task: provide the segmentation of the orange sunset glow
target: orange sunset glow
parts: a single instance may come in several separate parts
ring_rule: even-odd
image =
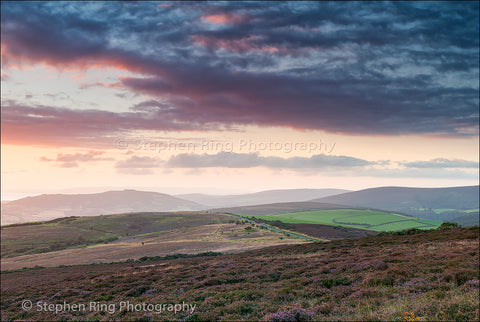
[[[355,21],[328,18],[325,13],[334,9],[276,4],[226,5],[217,3],[187,6],[176,2],[166,3],[73,5],[60,12],[50,3],[27,5],[2,3],[2,201],[38,194],[132,188],[142,188],[162,192],[176,191],[193,192],[203,191],[247,192],[279,188],[334,188],[357,189],[386,185],[428,187],[478,185],[478,46],[466,39],[460,41],[453,31],[442,38],[443,60],[434,59],[438,38],[434,27],[427,24],[419,31],[409,25],[400,13],[390,12],[388,32],[381,32]],[[135,23],[126,18],[134,11]]]

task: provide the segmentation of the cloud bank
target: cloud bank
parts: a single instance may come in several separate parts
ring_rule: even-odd
[[[237,168],[265,167],[272,168],[303,169],[320,169],[339,168],[362,167],[368,165],[372,165],[377,163],[357,158],[347,156],[315,155],[308,157],[293,157],[289,158],[273,157],[262,157],[255,153],[243,153],[222,152],[215,154],[179,154],[170,158],[166,163],[164,167],[177,168],[207,168],[214,167]]]

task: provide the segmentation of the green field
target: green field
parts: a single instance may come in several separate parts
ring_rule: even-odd
[[[440,214],[444,212],[458,211],[459,212],[470,213],[479,212],[479,209],[470,209],[466,210],[458,209],[442,208],[440,209],[432,209],[436,214]]]
[[[469,213],[471,213],[480,212],[480,209],[478,208],[476,209],[465,210],[464,212]]]
[[[282,222],[295,224],[299,223],[333,225],[372,230],[377,231],[391,231],[408,229],[412,228],[429,229],[438,227],[441,223],[441,221],[421,219],[386,212],[361,209],[334,209],[330,210],[322,210],[299,212],[287,213],[261,216],[262,219],[274,221],[278,220]]]

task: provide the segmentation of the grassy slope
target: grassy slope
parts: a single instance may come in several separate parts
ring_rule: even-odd
[[[478,226],[444,231],[428,231],[413,235],[401,236],[397,235],[373,236],[355,240],[348,239],[326,243],[313,243],[289,246],[278,246],[227,256],[156,261],[140,264],[135,263],[54,268],[2,274],[1,320],[17,319],[32,320],[108,319],[125,320],[270,320],[296,317],[321,321],[353,320],[357,321],[374,320],[401,321],[407,311],[424,320],[479,320],[479,240]],[[104,303],[118,303],[125,300],[134,303],[185,303],[197,304],[194,315],[166,312],[159,315],[154,313],[117,311],[113,314],[89,311],[83,312],[62,312],[58,314],[21,310],[22,299],[52,303],[86,303],[93,301]]]
[[[436,228],[442,223],[438,221],[421,219],[393,214],[379,211],[352,209],[333,209],[329,210],[311,211],[279,214],[263,216],[260,218],[268,220],[279,220],[286,223],[298,223],[321,224],[350,227],[356,228],[367,229],[377,231],[386,231],[407,229],[414,228]]]
[[[62,218],[42,223],[38,223],[5,226],[1,227],[1,250],[2,258],[28,254],[41,253],[102,243],[148,233],[166,231],[179,228],[184,228],[212,224],[227,223],[233,220],[230,216],[218,214],[192,213],[146,213],[124,214],[90,217],[72,217]]]
[[[230,253],[282,244],[301,243],[306,241],[266,229],[254,228],[249,224],[240,223],[239,219],[230,215],[202,213],[150,213],[126,214],[77,218],[63,218],[48,222],[2,227],[2,253],[1,270],[8,270],[39,266],[49,267],[63,265],[99,263],[105,263],[130,259],[137,259],[144,256],[163,256],[180,253],[193,254],[210,251]]]
[[[457,211],[461,211],[466,213],[470,213],[479,212],[480,210],[480,209],[469,209],[465,210],[459,209],[445,208],[442,208],[438,209],[432,209],[435,213],[440,214],[443,212]]]

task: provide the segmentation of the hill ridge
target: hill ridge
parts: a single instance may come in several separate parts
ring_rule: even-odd
[[[8,203],[2,206],[2,225],[25,222],[45,220],[71,216],[88,216],[132,212],[155,211],[203,210],[207,208],[200,204],[162,193],[149,191],[141,191],[129,189],[123,190],[115,190],[98,193],[76,194],[46,194],[22,198]]]

